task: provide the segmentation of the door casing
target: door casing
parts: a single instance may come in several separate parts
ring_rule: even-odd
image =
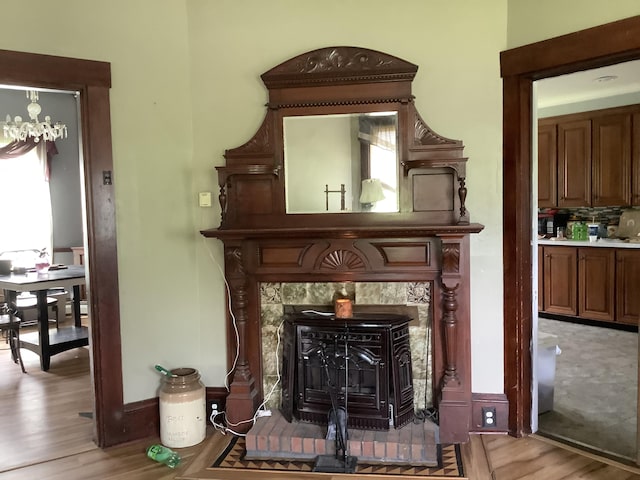
[[[127,417],[123,403],[120,321],[116,240],[115,198],[114,187],[103,179],[107,176],[113,177],[113,169],[109,93],[111,85],[110,63],[4,50],[0,50],[0,84],[80,92],[80,120],[84,177],[87,249],[85,260],[88,267],[89,312],[91,320],[91,377],[94,394],[94,440],[100,448],[123,442],[131,438],[132,434],[127,427]]]
[[[532,158],[533,82],[541,79],[632,60],[640,59],[640,15],[501,52],[500,60],[503,83],[503,238],[504,288],[504,390],[509,402],[509,433],[517,437],[531,432],[531,394],[532,372],[530,345],[532,334],[532,211]]]

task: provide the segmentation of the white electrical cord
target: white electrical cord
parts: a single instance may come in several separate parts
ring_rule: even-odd
[[[203,238],[208,254],[218,269],[224,282],[227,294],[228,310],[231,317],[236,341],[236,351],[234,360],[231,368],[227,373],[225,377],[224,384],[227,391],[229,391],[229,377],[236,368],[239,357],[239,332],[237,326],[237,321],[232,309],[231,294],[230,287],[228,283],[224,272],[206,243],[206,238]]]
[[[314,310],[302,310],[301,313],[306,314],[312,313],[317,315],[326,316],[332,316],[336,314],[332,312],[322,312]]]

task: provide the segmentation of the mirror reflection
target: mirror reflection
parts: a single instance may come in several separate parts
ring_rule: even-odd
[[[287,213],[339,213],[362,212],[398,212],[398,146],[397,112],[373,112],[365,113],[284,117],[283,122],[286,207]]]

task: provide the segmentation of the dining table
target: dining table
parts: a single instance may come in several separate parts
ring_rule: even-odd
[[[38,331],[20,335],[20,347],[32,351],[40,356],[40,366],[43,371],[49,371],[52,356],[70,349],[87,346],[89,337],[88,327],[82,326],[81,322],[80,299],[80,286],[86,284],[85,267],[81,265],[60,265],[46,272],[27,271],[23,273],[13,272],[7,275],[0,275],[0,289],[4,290],[5,301],[10,307],[15,307],[17,295],[23,292],[30,292],[35,293],[37,299],[38,321]],[[49,289],[60,287],[72,292],[72,298],[74,322],[72,326],[49,328],[47,293]]]

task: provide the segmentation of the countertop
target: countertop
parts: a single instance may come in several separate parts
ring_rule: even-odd
[[[616,248],[621,248],[640,249],[640,242],[628,242],[618,239],[599,239],[594,242],[587,241],[567,240],[539,239],[537,241],[538,245],[566,246],[579,247],[593,247]]]

